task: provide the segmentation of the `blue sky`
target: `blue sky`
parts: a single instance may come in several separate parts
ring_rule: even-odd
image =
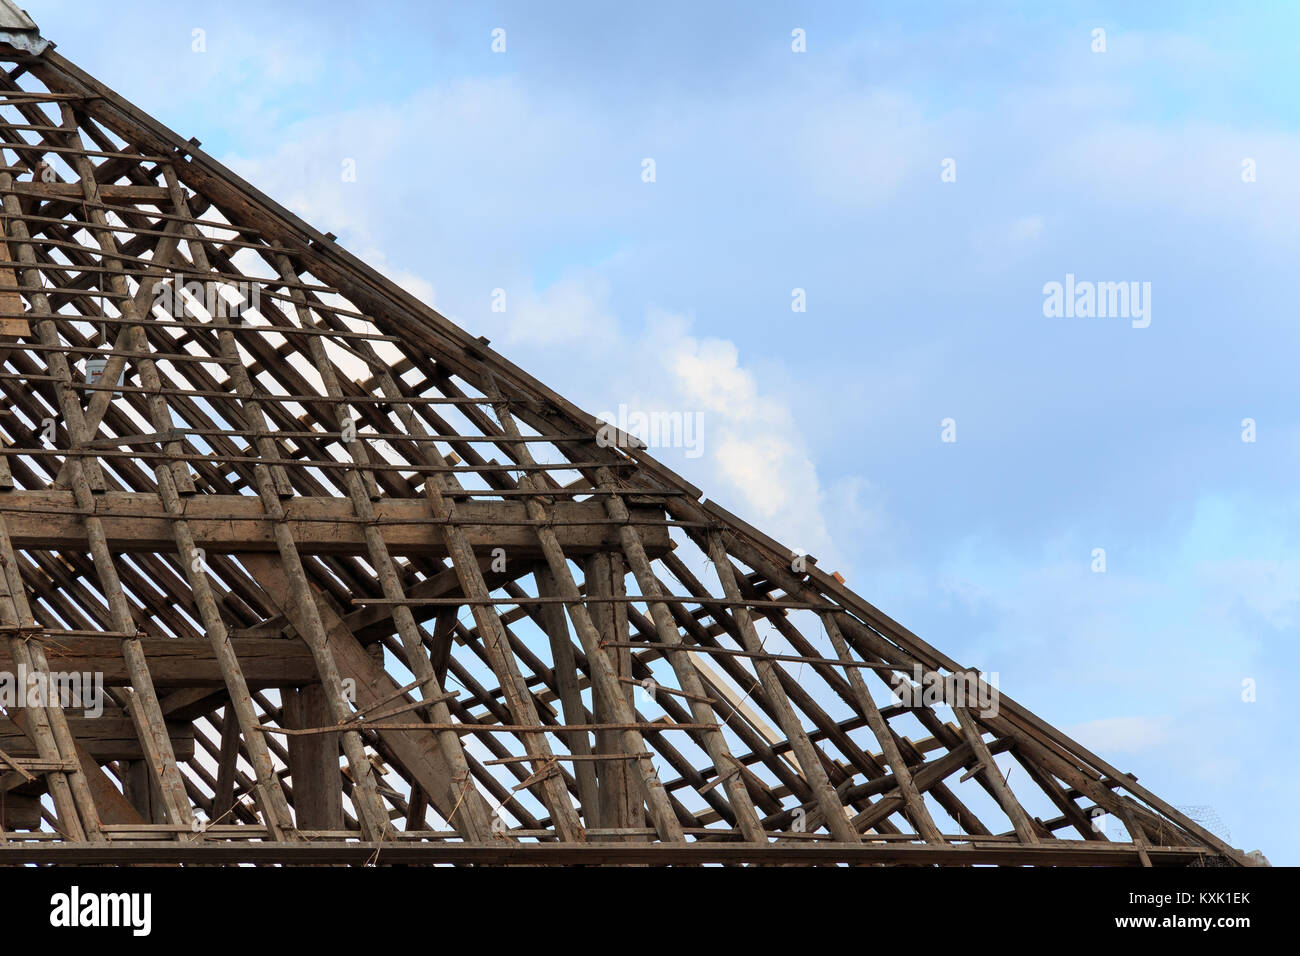
[[[1274,863],[1300,863],[1300,840],[1282,807],[1300,788],[1288,726],[1300,606],[1297,388],[1293,280],[1300,241],[1300,133],[1293,98],[1300,58],[1300,7],[1277,3],[832,4],[378,4],[360,14],[357,4],[36,4],[28,10],[65,56],[203,147],[590,412],[629,406],[703,413],[705,455],[659,454],[727,507],[844,573],[855,590],[963,663],[999,672],[1001,688],[1179,806],[1212,807],[1239,847],[1262,848]],[[1043,286],[1070,273],[1087,280],[1151,283],[1151,322],[1043,316]],[[791,52],[792,29],[806,30],[807,52]],[[793,288],[806,290],[807,312],[791,312]],[[506,30],[506,52],[491,52],[492,29]],[[943,419],[955,419],[957,442],[940,441]],[[955,160],[956,182],[940,181],[943,160]],[[1256,421],[1256,442],[1241,441],[1244,418]],[[1094,548],[1106,549],[1106,572],[1092,571]],[[1105,29],[1106,52],[1093,53],[1093,29]],[[655,182],[641,181],[643,159],[655,159]],[[504,314],[490,310],[496,288],[508,296]]]

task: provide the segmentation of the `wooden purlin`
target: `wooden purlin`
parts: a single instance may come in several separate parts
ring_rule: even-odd
[[[417,842],[391,841],[380,844],[345,841],[343,832],[308,834],[323,838],[294,844],[272,844],[226,838],[200,847],[184,847],[158,840],[129,839],[142,829],[135,826],[124,830],[126,839],[107,844],[12,843],[0,849],[14,863],[79,865],[120,864],[238,863],[308,865],[343,864],[366,865],[378,855],[383,863],[403,865],[675,865],[696,866],[704,864],[974,866],[1141,866],[1138,848],[1127,844],[1098,844],[1070,841],[1032,847],[992,840],[934,846],[880,842],[849,844],[802,840],[776,844],[702,840],[689,843],[519,843],[503,840],[478,845],[439,840]],[[1222,859],[1200,847],[1146,847],[1148,858],[1157,866],[1222,865]]]

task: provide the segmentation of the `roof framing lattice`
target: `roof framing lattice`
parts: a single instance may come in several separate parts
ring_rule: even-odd
[[[32,675],[52,691],[32,706],[0,696],[0,863],[644,862],[1167,865],[1245,863],[1238,851],[888,617],[825,572],[716,505],[626,437],[597,442],[600,423],[397,286],[41,43],[29,32],[0,46],[0,201],[0,442],[0,673]],[[57,693],[89,674],[75,706]]]

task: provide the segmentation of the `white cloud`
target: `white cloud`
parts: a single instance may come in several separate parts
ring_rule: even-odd
[[[529,289],[512,298],[506,288],[506,342],[531,347],[583,342],[588,345],[609,346],[616,336],[615,323],[609,311],[607,285],[601,277],[593,276],[585,279],[571,277],[560,280],[538,293]]]
[[[716,476],[740,494],[747,511],[759,526],[788,545],[821,556],[832,546],[824,514],[820,482],[806,442],[783,398],[762,391],[753,373],[742,365],[736,344],[716,338],[699,340],[687,334],[684,321],[659,314],[651,319],[655,337],[671,332],[663,343],[664,369],[686,408],[698,408],[706,414],[709,450]]]
[[[647,310],[642,328],[634,330],[610,308],[603,279],[567,277],[540,291],[524,293],[518,316],[511,305],[502,319],[507,340],[529,348],[531,356],[513,356],[552,386],[597,414],[610,414],[621,405],[635,412],[700,416],[702,454],[697,458],[682,448],[650,447],[650,453],[701,487],[705,493],[785,543],[821,557],[839,555],[829,533],[820,481],[807,443],[783,397],[764,389],[732,341],[692,336],[690,318],[653,307]],[[539,371],[539,367],[557,370],[553,376]]]
[[[1093,752],[1103,755],[1112,754],[1132,754],[1155,749],[1167,742],[1173,722],[1171,718],[1162,716],[1133,716],[1104,718],[1077,725],[1064,731]]]

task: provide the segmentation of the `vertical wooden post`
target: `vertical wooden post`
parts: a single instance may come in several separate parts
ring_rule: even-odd
[[[614,665],[601,644],[601,638],[574,580],[568,561],[550,525],[549,509],[543,500],[545,490],[528,474],[519,482],[524,489],[538,492],[537,496],[528,498],[526,503],[527,513],[534,526],[548,567],[563,598],[590,665],[593,685],[614,708],[619,723],[635,724],[635,715],[622,693]],[[624,752],[639,756],[635,762],[649,815],[658,834],[663,841],[685,842],[685,834],[654,766],[650,752],[639,730],[629,729],[621,732]],[[487,390],[497,402],[495,409],[503,430],[511,441],[515,458],[521,465],[530,466],[535,463],[509,408],[492,381]]]
[[[298,829],[341,830],[344,825],[342,798],[342,782],[339,761],[339,743],[338,734],[288,735],[288,762]],[[330,714],[320,684],[310,684],[299,688],[280,688],[285,727],[298,729],[329,726]]]
[[[725,778],[722,785],[738,827],[747,839],[754,842],[764,842],[766,836],[752,798],[746,787],[745,775],[733,759],[721,729],[704,732],[703,746],[713,761],[716,772]],[[615,493],[616,485],[613,474],[607,469],[598,470],[599,489],[604,495],[606,512],[619,524],[620,542],[638,586],[645,596],[655,596],[663,593],[646,553],[639,531],[631,525],[625,502]],[[711,723],[715,717],[707,701],[712,695],[707,693],[699,672],[687,653],[675,652],[666,655],[682,689],[692,696],[688,700],[695,719],[702,723]],[[673,647],[682,646],[683,642],[666,602],[651,601],[649,609],[659,640]]]
[[[551,648],[554,673],[565,724],[574,725],[587,723],[587,712],[580,693],[575,651],[563,607],[555,602],[539,605],[538,611]],[[596,764],[592,761],[584,759],[575,762],[574,773],[577,783],[583,817],[588,828],[605,826]],[[553,576],[544,563],[535,568],[535,579],[539,597],[553,598],[559,594]],[[585,757],[593,754],[589,734],[571,734],[566,740],[574,755]]]
[[[635,773],[626,760],[617,758],[622,754],[621,737],[618,731],[597,731],[596,736],[596,753],[611,755],[615,758],[597,762],[601,815],[600,826],[607,828],[638,828],[644,826],[644,805],[633,785]],[[592,621],[605,642],[626,643],[626,606],[600,599],[616,596],[623,590],[621,575],[616,583],[612,571],[615,555],[605,552],[598,552],[587,557],[584,568],[586,592],[592,600],[590,611]],[[597,722],[614,723],[619,708],[594,687],[593,692],[594,714]],[[631,650],[627,647],[611,648],[616,677],[631,678]],[[634,687],[620,681],[616,691],[635,716]]]
[[[158,824],[167,822],[166,811],[158,788],[147,761],[143,760],[122,761],[122,781],[124,794],[144,821]]]
[[[228,815],[233,808],[235,800],[235,781],[240,745],[240,728],[231,706],[225,709],[222,725],[218,767],[210,817],[213,823],[222,822],[229,822]]]

